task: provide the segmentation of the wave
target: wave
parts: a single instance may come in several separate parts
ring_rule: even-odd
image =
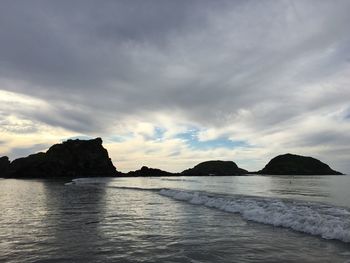
[[[107,188],[111,188],[122,189],[130,190],[145,191],[154,191],[158,192],[162,190],[162,188],[146,188],[138,187],[122,186],[107,186]]]
[[[200,182],[197,180],[190,179],[180,178],[174,178],[176,179],[170,178],[161,178],[161,181],[172,181],[187,182]]]
[[[321,237],[325,239],[333,239],[345,242],[350,242],[350,210],[346,208],[332,206],[327,204],[320,203],[278,198],[273,198],[238,195],[225,195],[213,193],[175,189],[134,187],[125,186],[105,185],[109,182],[108,178],[104,179],[83,178],[79,179],[74,179],[72,182],[65,185],[85,185],[89,184],[96,185],[104,184],[103,187],[144,191],[152,191],[176,200],[183,201],[195,205],[199,205],[220,210],[226,212],[240,214],[244,219],[260,223],[287,228],[297,231]]]
[[[111,177],[100,177],[96,178],[92,177],[90,178],[77,178],[72,180],[71,182],[65,183],[65,185],[77,185],[94,184],[105,184],[111,181]]]
[[[240,214],[245,219],[256,222],[272,225],[278,227],[283,227],[292,229],[296,231],[318,236],[320,236],[325,239],[334,239],[346,242],[350,242],[350,211],[344,208],[328,206],[324,204],[272,198],[262,198],[242,196],[237,197],[214,195],[201,192],[197,192],[167,189],[162,189],[159,193],[164,196],[170,197],[174,199],[184,201],[192,204],[205,206],[227,212]]]
[[[105,177],[107,178],[80,178],[74,179],[70,182],[64,184],[67,186],[69,186],[73,185],[78,186],[82,186],[87,185],[95,187],[111,188],[122,189],[130,190],[147,191],[155,191],[159,192],[163,188],[143,187],[123,186],[119,186],[109,185],[108,183],[111,181],[109,177]]]

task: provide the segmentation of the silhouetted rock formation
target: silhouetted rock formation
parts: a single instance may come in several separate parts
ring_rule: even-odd
[[[343,173],[332,170],[328,165],[314,158],[310,157],[301,156],[292,154],[283,154],[285,155],[280,155],[272,159],[263,169],[258,172],[259,174],[280,175],[339,175]]]
[[[253,174],[252,173],[240,168],[233,161],[209,161],[203,162],[195,166],[180,173],[173,173],[157,169],[144,166],[139,170],[123,173],[117,171],[108,155],[107,150],[103,147],[101,138],[89,140],[69,140],[62,143],[53,145],[46,153],[41,152],[27,156],[29,157],[20,158],[10,162],[8,156],[0,157],[0,177],[13,178],[48,178],[71,177],[107,177],[111,176],[122,177],[179,176],[223,176]],[[290,154],[284,154],[274,158],[261,170],[255,173],[261,174],[280,175],[337,175],[342,173],[333,170],[326,164],[314,158]]]
[[[4,156],[0,158],[0,176],[3,175],[7,174],[9,169],[10,163],[9,158],[6,156]]]
[[[102,138],[97,138],[92,140],[69,140],[62,143],[54,145],[45,153],[39,153],[30,155],[27,157],[17,159],[10,163],[9,168],[6,174],[4,172],[5,177],[24,178],[46,178],[69,177],[101,177],[114,176],[117,174],[116,169],[113,165],[106,149],[102,145]]]
[[[121,176],[136,177],[145,177],[156,176],[154,177],[161,176],[175,176],[180,174],[172,173],[158,169],[153,168],[149,168],[145,166],[143,166],[140,170],[132,171],[131,171]]]
[[[247,171],[238,167],[235,162],[229,161],[207,161],[199,164],[194,167],[195,168],[188,169],[182,172],[182,175],[191,176],[220,176],[239,175],[243,175],[248,173]]]

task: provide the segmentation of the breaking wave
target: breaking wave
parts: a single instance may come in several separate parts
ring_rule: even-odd
[[[186,202],[195,205],[199,205],[241,215],[244,219],[260,223],[287,228],[297,231],[321,237],[325,239],[333,239],[345,242],[350,242],[350,209],[339,207],[321,203],[295,200],[278,198],[273,198],[238,195],[225,195],[206,192],[159,188],[130,187],[126,186],[105,185],[110,179],[104,179],[83,178],[77,179],[65,185],[98,185],[105,184],[101,187],[124,189],[143,191],[152,191],[161,195],[177,200]]]
[[[262,198],[242,196],[237,197],[214,195],[206,193],[166,189],[162,189],[159,194],[178,200],[184,201],[196,205],[201,205],[227,212],[240,214],[245,219],[278,227],[284,227],[308,234],[320,236],[325,239],[336,239],[345,242],[350,242],[350,211],[344,208],[336,207],[318,203],[306,202],[272,198]]]

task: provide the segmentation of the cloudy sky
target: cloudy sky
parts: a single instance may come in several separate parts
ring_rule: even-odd
[[[350,174],[350,0],[270,1],[179,0],[69,1],[32,1],[2,0],[0,4],[0,155],[8,155],[11,159],[46,150],[52,144],[71,138],[83,138],[102,137],[118,170],[125,171],[137,169],[143,165],[174,171],[180,171],[202,161],[213,159],[233,160],[241,167],[250,170],[261,169],[271,157],[288,152],[317,157],[336,169]]]

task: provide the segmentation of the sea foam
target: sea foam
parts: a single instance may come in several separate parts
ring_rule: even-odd
[[[198,192],[167,189],[162,189],[159,194],[178,200],[184,201],[192,204],[204,206],[221,210],[227,212],[240,214],[245,219],[278,227],[283,227],[292,229],[297,231],[319,236],[326,239],[336,239],[345,242],[350,242],[350,213],[347,209],[318,203],[288,200],[272,198],[261,198],[245,196],[234,197],[232,196],[222,196],[208,193]]]

